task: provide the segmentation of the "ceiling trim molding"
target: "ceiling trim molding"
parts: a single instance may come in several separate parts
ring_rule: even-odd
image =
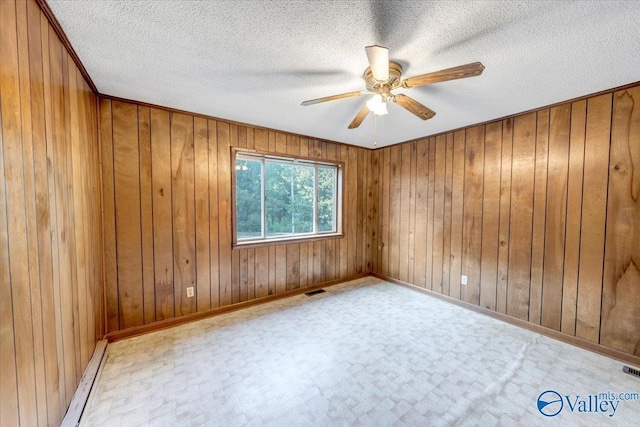
[[[98,90],[79,57],[75,51],[61,26],[46,1],[47,0],[36,0],[37,3],[49,22],[52,26],[64,46],[83,76],[85,80],[95,95],[100,95]]]
[[[160,105],[110,95],[106,95],[101,93],[97,93],[98,97],[108,100],[136,104],[140,106],[164,110],[175,113],[191,115],[197,117],[218,121],[225,122],[230,124],[268,131],[276,132],[288,135],[304,138],[309,140],[325,142],[345,146],[372,150],[371,148],[343,142],[335,141],[317,137],[310,136],[280,129],[271,128],[244,122],[240,122],[224,118],[217,117],[195,112],[168,107]]]
[[[476,127],[486,125],[492,123],[509,119],[535,112],[556,107],[565,104],[588,99],[610,93],[614,93],[618,91],[640,86],[640,81],[627,84],[574,98],[520,112],[501,117],[445,131],[391,144],[380,147],[371,148],[372,151],[378,150],[397,145],[408,143],[417,142],[422,140]]]

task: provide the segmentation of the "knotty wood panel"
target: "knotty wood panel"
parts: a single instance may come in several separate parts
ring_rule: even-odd
[[[119,328],[125,328],[137,326],[144,324],[143,313],[142,262],[141,252],[140,189],[138,138],[138,124],[137,109],[136,105],[120,102],[114,102],[112,107],[113,115],[113,153],[114,175],[118,177],[115,182],[115,209],[118,287],[119,310],[122,314],[119,318]]]
[[[614,93],[613,115],[611,135],[611,155],[609,165],[609,182],[602,307],[601,344],[624,351],[631,354],[640,355],[640,174],[638,170],[640,163],[640,111],[637,107],[640,103],[640,86],[626,91]]]
[[[564,274],[562,292],[561,331],[575,336],[576,311],[580,241],[581,222],[582,210],[584,155],[584,147],[586,112],[587,100],[572,103],[571,112],[571,118],[567,194],[567,214],[565,232]]]
[[[65,413],[97,341],[104,335],[103,288],[103,229],[101,213],[101,179],[97,100],[36,1],[0,1],[0,174],[3,178],[0,182],[0,357],[0,425],[58,425]],[[115,265],[107,250],[105,261],[109,275],[115,271]]]
[[[427,253],[426,249],[427,218],[427,194],[428,172],[428,140],[418,140],[416,149],[417,153],[416,159],[417,167],[416,186],[415,227],[414,260],[414,276],[413,283],[421,287],[425,287],[426,283],[426,265]]]
[[[537,129],[536,133],[534,187],[533,213],[531,261],[530,303],[529,310],[529,323],[541,324],[541,307],[544,253],[545,243],[546,202],[547,182],[548,148],[550,117],[548,108],[537,112]]]
[[[428,167],[427,190],[427,226],[426,241],[427,249],[426,270],[425,287],[431,290],[433,285],[433,246],[434,212],[434,204],[435,182],[434,176],[435,172],[435,138],[428,138]]]
[[[445,172],[444,195],[444,221],[443,225],[444,231],[443,260],[443,286],[442,293],[445,295],[450,295],[451,265],[451,219],[452,197],[453,163],[453,148],[454,138],[453,133],[446,134]]]
[[[450,296],[456,298],[460,298],[461,286],[460,282],[462,267],[462,247],[463,225],[463,210],[465,159],[465,132],[462,130],[454,133],[453,162],[452,204],[451,235],[451,252],[450,257],[451,261],[450,274]]]
[[[480,280],[481,270],[482,231],[483,183],[484,145],[485,129],[483,125],[466,130],[464,188],[464,196],[463,203],[464,207],[462,251],[462,275],[467,275],[467,285],[461,285],[461,299],[479,305]]]
[[[369,271],[372,219],[368,219],[367,206],[373,202],[369,173],[372,156],[369,150],[305,138],[148,106],[100,98],[100,134],[105,137],[102,177],[108,179],[105,185],[105,231],[117,230],[106,249],[117,257],[106,265],[117,269],[105,277],[109,306],[110,332],[137,324],[145,324],[279,293],[332,280],[347,278],[359,272]],[[300,155],[344,162],[343,237],[311,242],[267,245],[255,248],[232,248],[231,151],[232,146],[258,149],[280,154]],[[194,286],[195,296],[187,299],[185,289]],[[153,293],[147,289],[149,276],[153,277]],[[154,312],[147,313],[149,306],[154,307]],[[153,248],[152,255],[148,254],[147,247]]]
[[[152,179],[151,141],[150,128],[150,109],[147,107],[138,107],[139,154],[140,194],[141,220],[141,234],[143,269],[143,313],[146,324],[155,320],[155,277],[153,251],[153,225],[152,218],[153,202]]]
[[[172,113],[171,122],[171,163],[173,223],[174,285],[175,310],[177,316],[194,312],[196,308],[196,297],[187,299],[187,288],[192,287],[196,290],[195,220],[194,167],[194,117],[189,115]]]
[[[507,295],[509,266],[508,268],[509,256],[510,224],[511,206],[511,188],[513,152],[513,119],[510,118],[503,121],[502,156],[500,202],[499,246],[498,255],[498,273],[496,295],[496,310],[501,313],[506,314],[507,308]]]
[[[446,151],[446,135],[438,135],[435,141],[435,156],[434,161],[435,165],[434,176],[434,212],[433,219],[434,223],[433,232],[433,252],[432,261],[433,265],[432,274],[432,290],[442,294],[443,288],[443,271],[444,229],[444,189],[445,167],[446,161],[445,157]]]
[[[635,355],[640,354],[640,179],[636,169],[640,161],[640,85],[614,93],[607,93],[486,124],[378,150],[380,162],[377,206],[382,210],[378,220],[378,262],[374,266],[374,272],[403,281],[406,275],[395,266],[408,264],[407,282],[440,292],[438,278],[442,272],[442,292],[453,297],[576,337]],[[415,243],[406,260],[402,260],[403,228],[395,222],[398,215],[415,227]],[[412,144],[416,144],[417,169],[413,177],[411,158],[407,162],[405,153],[410,152]],[[460,286],[461,274],[468,275],[468,285]],[[444,155],[438,144],[446,140]]]
[[[407,281],[409,268],[409,256],[410,224],[414,221],[410,219],[411,214],[410,209],[410,205],[413,198],[414,189],[411,184],[412,184],[410,169],[411,167],[411,144],[402,144],[400,154],[400,164],[409,169],[408,173],[404,172],[400,174],[400,188],[401,190],[399,208],[398,262],[399,261],[398,278],[403,281]]]
[[[551,109],[550,118],[547,198],[546,209],[545,236],[544,263],[541,311],[541,325],[560,331],[562,299],[562,284],[564,265],[565,233],[566,218],[569,141],[571,104],[565,104]]]
[[[509,256],[509,273],[507,289],[507,314],[524,320],[528,320],[529,306],[531,255],[532,213],[534,181],[536,122],[536,112],[514,118],[513,149],[512,154],[513,158],[511,192],[511,210]]]
[[[153,218],[154,276],[156,303],[155,310],[157,321],[173,317],[175,300],[173,290],[173,233],[169,231],[173,220],[172,207],[171,162],[170,137],[170,116],[168,112],[151,109],[151,135],[152,173],[153,205],[152,213]],[[118,284],[107,276],[105,286],[117,288]],[[110,213],[105,202],[105,218]],[[101,107],[113,104],[100,102]],[[101,122],[104,134],[104,127],[109,123]],[[109,328],[109,333],[119,329]],[[109,312],[109,316],[113,316],[113,313]]]
[[[492,171],[500,170],[501,162],[502,132],[502,125],[499,121],[487,125],[485,130],[484,153],[484,169],[482,217],[482,231],[480,301],[479,305],[492,310],[496,310],[496,296],[499,238],[500,200],[500,173],[492,173]]]
[[[588,100],[587,105],[587,122],[585,140],[584,173],[583,187],[582,224],[580,239],[580,255],[576,326],[576,336],[597,343],[600,336],[600,315],[603,269],[607,199],[608,173],[612,94],[608,93]]]

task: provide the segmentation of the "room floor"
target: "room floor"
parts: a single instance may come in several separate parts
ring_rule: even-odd
[[[201,426],[322,426],[345,425],[381,426],[440,425],[632,425],[640,419],[640,400],[619,402],[614,415],[610,404],[597,403],[603,412],[594,412],[593,396],[606,392],[640,392],[640,380],[622,372],[622,363],[467,310],[402,287],[370,277],[326,288],[328,292],[310,297],[300,295],[110,344],[104,364],[81,421],[81,426]],[[562,408],[556,417],[544,417],[537,409],[538,396],[548,389],[568,397],[543,409],[548,414]]]

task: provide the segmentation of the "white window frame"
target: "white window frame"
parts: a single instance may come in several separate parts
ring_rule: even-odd
[[[233,149],[231,158],[232,182],[232,212],[233,222],[232,226],[233,238],[233,246],[255,246],[280,242],[292,242],[305,241],[343,236],[342,227],[343,185],[343,162],[330,161],[299,157],[275,155],[271,153]],[[265,189],[265,178],[267,162],[289,164],[302,164],[314,166],[314,182],[313,231],[309,233],[296,233],[296,235],[268,237],[267,232],[266,198]],[[237,232],[236,173],[237,159],[259,160],[261,165],[261,216],[262,224],[260,236],[252,238],[238,239]],[[321,166],[334,168],[334,194],[333,218],[334,230],[318,231],[318,170]]]

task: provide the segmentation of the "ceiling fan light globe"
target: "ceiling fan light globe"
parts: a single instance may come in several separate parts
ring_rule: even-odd
[[[380,104],[383,104],[382,97],[380,94],[376,94],[369,99],[366,104],[368,109],[372,111],[376,110]]]
[[[376,106],[376,109],[372,110],[375,115],[384,115],[388,114],[387,105],[386,107],[386,102],[383,102]]]

